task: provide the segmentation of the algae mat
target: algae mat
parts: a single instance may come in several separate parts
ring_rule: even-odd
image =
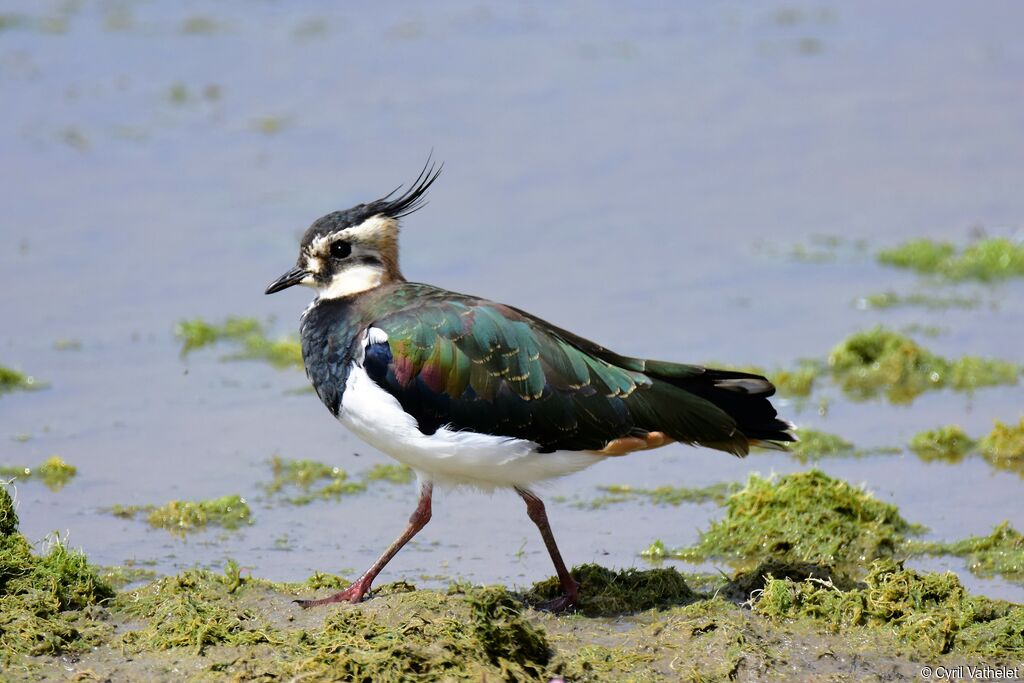
[[[277,586],[251,579],[232,586],[232,578],[205,573],[167,579],[119,597],[93,614],[109,627],[107,641],[81,653],[52,657],[26,657],[10,662],[5,674],[12,680],[268,680],[444,681],[449,680],[569,681],[788,680],[813,672],[818,680],[918,680],[922,666],[996,666],[1009,671],[1020,658],[1021,608],[1016,607],[1017,644],[999,653],[980,653],[972,647],[993,628],[1007,633],[1006,615],[975,627],[964,651],[955,640],[931,640],[941,629],[931,630],[926,641],[909,640],[905,629],[866,623],[833,624],[800,612],[806,605],[838,595],[846,601],[844,620],[869,590],[844,592],[813,581],[774,578],[753,603],[754,609],[712,594],[690,594],[659,608],[601,616],[557,616],[533,610],[502,587],[452,588],[449,592],[415,591],[406,584],[387,585],[365,604],[302,612],[290,601],[311,591],[307,588]],[[197,621],[194,608],[208,601],[207,622]],[[126,607],[136,600],[145,606],[135,615]],[[147,601],[145,593],[162,594],[157,602]]]
[[[720,680],[784,680],[810,672],[830,680],[915,679],[923,666],[996,666],[1011,673],[1024,652],[1024,606],[967,594],[954,574],[920,574],[886,558],[873,562],[862,582],[824,564],[774,560],[727,579],[684,575],[672,568],[614,571],[593,564],[573,568],[583,597],[575,613],[555,616],[532,608],[558,588],[553,578],[520,595],[504,587],[452,584],[447,591],[421,590],[405,582],[384,585],[362,604],[302,611],[293,600],[346,584],[342,578],[318,573],[302,584],[275,583],[246,576],[233,561],[220,573],[194,569],[116,593],[98,569],[58,540],[44,553],[34,553],[20,531],[13,497],[0,486],[0,655],[6,680],[152,681],[173,680],[517,681]]]

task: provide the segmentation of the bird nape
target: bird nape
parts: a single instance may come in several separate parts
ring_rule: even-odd
[[[561,558],[542,501],[530,488],[538,482],[572,473],[607,458],[677,442],[746,455],[751,445],[781,448],[794,439],[791,424],[779,419],[770,400],[775,387],[760,375],[623,356],[514,307],[404,279],[398,264],[399,220],[425,205],[425,194],[442,170],[428,162],[407,191],[319,217],[303,235],[296,265],[267,287],[268,294],[299,284],[316,289],[317,296],[301,317],[302,351],[307,374],[320,399],[338,420],[367,443],[416,470],[421,496],[405,530],[367,571],[345,590],[319,600],[299,601],[305,607],[340,601],[360,602],[383,567],[430,519],[434,484],[513,489],[524,500],[529,518],[538,526],[565,594],[541,607],[558,611],[576,603],[579,588]]]

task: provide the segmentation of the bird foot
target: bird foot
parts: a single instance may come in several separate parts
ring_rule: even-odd
[[[555,598],[541,602],[535,606],[535,609],[555,613],[561,613],[566,611],[575,605],[577,601],[577,595],[570,595],[566,594]]]
[[[340,602],[348,602],[354,604],[361,601],[370,588],[370,581],[358,580],[345,589],[322,599],[296,600],[294,602],[304,609]]]

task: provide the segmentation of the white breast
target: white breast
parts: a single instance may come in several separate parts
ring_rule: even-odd
[[[351,366],[342,400],[339,418],[344,425],[369,444],[413,468],[422,478],[443,485],[469,485],[490,491],[497,487],[527,487],[536,482],[562,476],[582,469],[604,458],[589,452],[565,451],[537,453],[537,444],[526,440],[440,428],[434,434],[426,435],[419,430],[415,419],[403,410],[398,401],[371,379],[358,361]]]

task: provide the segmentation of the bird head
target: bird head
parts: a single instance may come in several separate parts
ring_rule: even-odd
[[[425,193],[443,169],[429,161],[407,191],[395,197],[401,186],[382,198],[341,211],[332,212],[316,220],[303,235],[296,265],[268,286],[265,294],[271,294],[295,285],[304,285],[317,289],[319,299],[333,299],[347,297],[392,281],[404,279],[398,266],[398,243],[399,219],[422,208],[426,201]]]

